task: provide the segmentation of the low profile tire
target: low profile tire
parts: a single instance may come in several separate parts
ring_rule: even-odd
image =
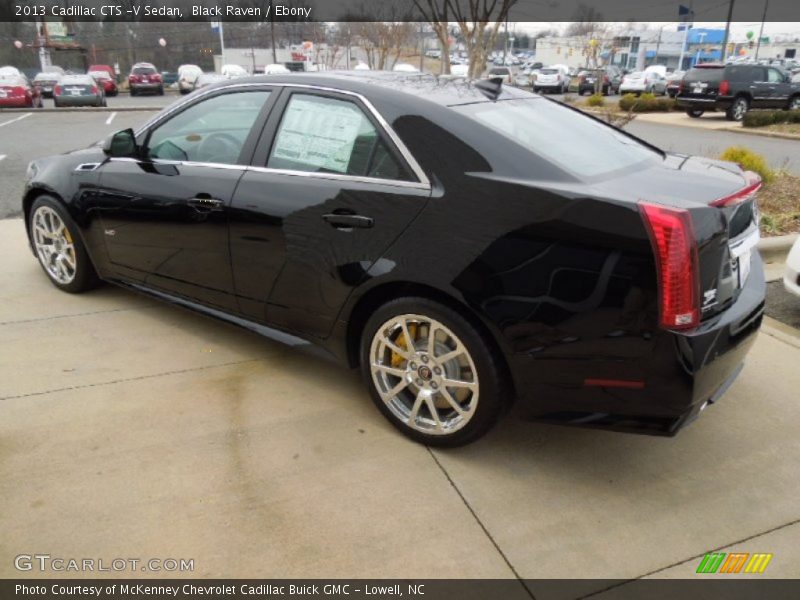
[[[701,117],[704,113],[704,110],[692,109],[691,108],[686,110],[686,114],[690,117],[693,118],[697,118]]]
[[[37,257],[43,269],[50,280],[57,288],[70,293],[79,293],[93,288],[99,283],[99,279],[73,222],[61,204],[51,196],[40,196],[32,205],[29,222],[29,234]]]
[[[788,109],[791,110],[800,110],[800,96],[793,96],[789,101]]]
[[[509,402],[510,390],[501,360],[492,350],[492,344],[462,315],[446,306],[422,297],[407,297],[393,300],[377,309],[369,319],[362,334],[360,358],[362,375],[377,407],[396,428],[411,439],[430,446],[457,447],[477,440],[493,426]]]
[[[747,99],[743,97],[737,97],[732,104],[726,111],[726,119],[733,121],[740,121],[743,119],[749,108],[749,103]]]

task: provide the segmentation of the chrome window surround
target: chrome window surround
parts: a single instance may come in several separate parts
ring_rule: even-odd
[[[331,173],[320,173],[305,171],[220,163],[211,163],[188,161],[170,161],[158,159],[154,160],[154,164],[168,164],[233,169],[314,178],[380,184],[411,188],[431,190],[430,181],[417,161],[393,129],[366,97],[356,92],[323,86],[307,84],[261,82],[235,84],[202,92],[195,98],[186,99],[149,120],[134,133],[136,137],[157,125],[188,103],[194,104],[197,99],[221,90],[239,89],[264,86],[303,89],[341,94],[358,99],[365,106],[397,148],[419,181],[409,181]],[[110,160],[134,161],[138,163],[137,159],[125,158],[116,158]]]

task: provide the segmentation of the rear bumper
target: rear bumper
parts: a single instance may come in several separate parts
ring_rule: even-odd
[[[158,91],[163,87],[163,83],[132,83],[129,88],[137,91]]]
[[[32,106],[30,99],[23,97],[5,98],[0,99],[0,108],[23,108]]]
[[[102,98],[97,96],[58,96],[56,99],[60,106],[92,106],[102,102]]]
[[[733,98],[722,97],[712,98],[688,98],[679,94],[676,97],[676,103],[678,107],[710,111],[711,110],[727,110],[733,104]]]
[[[557,423],[655,435],[670,436],[692,421],[708,406],[721,398],[741,371],[746,354],[754,342],[763,317],[766,286],[761,257],[754,251],[750,276],[735,303],[689,332],[664,331],[652,332],[652,337],[646,342],[647,335],[632,335],[627,342],[621,337],[596,342],[607,347],[606,355],[566,361],[549,360],[544,368],[533,359],[524,360],[517,356],[510,360],[523,410],[531,419]],[[641,344],[641,356],[624,358],[614,351],[616,344]],[[540,383],[544,373],[549,373],[550,383]]]

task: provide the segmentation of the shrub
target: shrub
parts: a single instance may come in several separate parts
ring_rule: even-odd
[[[675,109],[675,101],[667,97],[656,97],[652,94],[647,93],[637,97],[633,94],[626,94],[619,100],[619,108],[624,111],[641,112],[667,112]]]
[[[788,123],[800,123],[800,110],[794,110],[790,111],[782,110],[776,110],[774,111],[750,111],[746,113],[743,122],[743,127],[762,127],[775,124]]]
[[[774,172],[767,164],[765,158],[761,155],[741,146],[731,146],[724,151],[720,157],[723,160],[737,163],[745,170],[754,171],[760,175],[764,183],[769,183],[774,177]]]
[[[587,101],[587,105],[591,107],[601,107],[605,105],[605,100],[602,94],[595,93],[588,97]]]

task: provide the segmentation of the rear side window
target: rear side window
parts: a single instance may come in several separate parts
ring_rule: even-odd
[[[693,68],[688,71],[684,77],[684,80],[689,83],[694,82],[720,82],[723,78],[724,69],[720,68],[705,68],[695,69]]]
[[[271,168],[320,173],[329,173],[403,180],[410,180],[407,171],[395,157],[378,132],[359,106],[350,101],[307,94],[292,94],[283,116],[274,140],[267,166]]]
[[[456,111],[466,114],[515,143],[557,165],[565,171],[584,177],[598,176],[622,169],[660,157],[657,152],[611,127],[548,100],[540,98],[533,98],[466,105],[455,107]]]

